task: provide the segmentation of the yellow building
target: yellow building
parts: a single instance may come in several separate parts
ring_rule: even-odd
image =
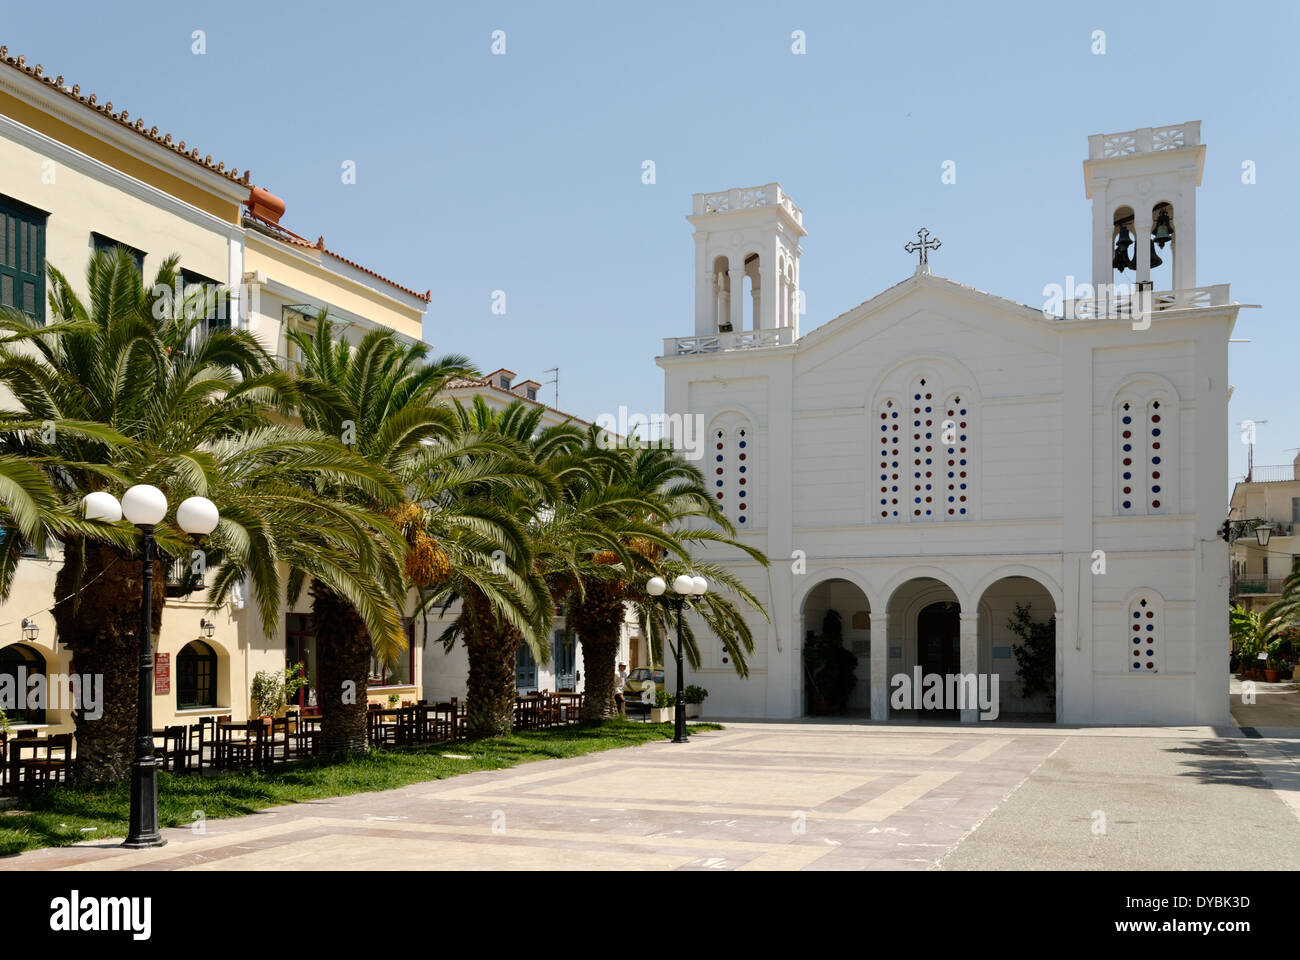
[[[1294,535],[1300,519],[1300,456],[1291,464],[1252,467],[1249,477],[1235,485],[1231,496],[1229,518],[1234,521],[1264,521],[1270,529],[1267,545],[1261,546],[1255,533],[1246,533],[1234,541],[1230,549],[1231,575],[1230,600],[1249,610],[1262,610],[1279,598],[1282,583],[1300,554],[1300,539]]]
[[[123,245],[133,252],[145,278],[152,277],[163,258],[178,253],[185,281],[224,285],[231,292],[225,314],[210,321],[252,331],[270,352],[290,363],[287,329],[308,328],[325,309],[352,342],[376,325],[393,330],[405,341],[418,341],[430,295],[417,293],[331,250],[322,239],[312,243],[279,224],[284,202],[254,186],[249,171],[231,167],[118,107],[0,47],[0,303],[37,315],[45,312],[45,262],[55,265],[82,291],[86,264],[94,250]],[[202,589],[183,596],[179,576],[170,578],[161,631],[156,639],[154,720],[157,727],[213,714],[246,718],[252,675],[305,660],[313,677],[315,665],[307,596],[283,605],[274,643],[245,596],[213,611]],[[70,653],[58,644],[51,609],[59,551],[23,559],[9,600],[0,611],[0,674],[18,670],[71,673]],[[378,702],[394,692],[404,701],[419,698],[421,657],[414,642],[407,662],[393,670],[377,666],[369,697]],[[72,729],[69,709],[50,709],[39,714],[11,716],[12,722],[35,722],[53,732]],[[303,706],[310,706],[311,692],[303,691]]]

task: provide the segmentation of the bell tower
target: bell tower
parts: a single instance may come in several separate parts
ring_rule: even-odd
[[[1196,189],[1201,183],[1206,148],[1200,141],[1200,120],[1170,126],[1141,128],[1118,133],[1089,136],[1089,156],[1084,165],[1086,190],[1093,206],[1092,281],[1096,292],[1135,283],[1151,289],[1152,271],[1172,258],[1172,290],[1185,290],[1196,287]]]
[[[801,211],[776,182],[762,186],[693,195],[693,212],[687,219],[694,227],[696,273],[695,336],[790,327],[798,338],[800,237],[806,236]]]

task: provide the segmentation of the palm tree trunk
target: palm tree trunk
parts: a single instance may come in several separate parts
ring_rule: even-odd
[[[464,601],[464,637],[469,664],[467,687],[469,736],[475,738],[505,736],[513,731],[515,688],[515,654],[522,637],[517,629],[501,624],[483,597],[467,597]]]
[[[583,720],[599,720],[615,716],[617,711],[614,701],[614,679],[621,627],[626,613],[622,583],[605,581],[587,582],[582,596],[572,598],[570,621],[581,642],[586,680],[581,716]]]
[[[596,721],[617,716],[617,709],[614,700],[614,684],[619,638],[617,629],[611,633],[580,635],[585,673],[585,688],[581,711],[581,719],[585,721]]]
[[[102,713],[96,720],[85,717],[84,710],[74,712],[76,755],[71,778],[82,784],[104,784],[127,780],[133,758],[138,705],[140,618],[142,571],[139,556],[123,556],[111,547],[71,539],[65,543],[65,561],[55,576],[55,598],[75,598],[56,605],[53,610],[60,642],[71,650],[75,673],[103,678]],[[153,636],[159,636],[165,595],[162,561],[155,563],[151,612]],[[84,549],[84,568],[78,561]]]
[[[327,756],[337,756],[365,751],[368,747],[367,726],[367,688],[371,647],[371,640],[364,623],[352,604],[319,581],[313,580],[310,587],[317,655],[318,684],[317,695],[321,710],[321,753]]]

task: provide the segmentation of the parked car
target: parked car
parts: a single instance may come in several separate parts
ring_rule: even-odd
[[[662,669],[654,669],[642,667],[631,670],[626,686],[626,695],[628,699],[639,699],[644,702],[653,704],[657,690],[664,690],[664,673]]]

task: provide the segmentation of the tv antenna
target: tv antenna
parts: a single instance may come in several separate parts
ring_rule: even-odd
[[[544,382],[544,384],[554,384],[554,394],[553,407],[558,410],[558,393],[559,369],[558,366],[554,368],[548,368],[542,372],[555,375],[551,379]]]

